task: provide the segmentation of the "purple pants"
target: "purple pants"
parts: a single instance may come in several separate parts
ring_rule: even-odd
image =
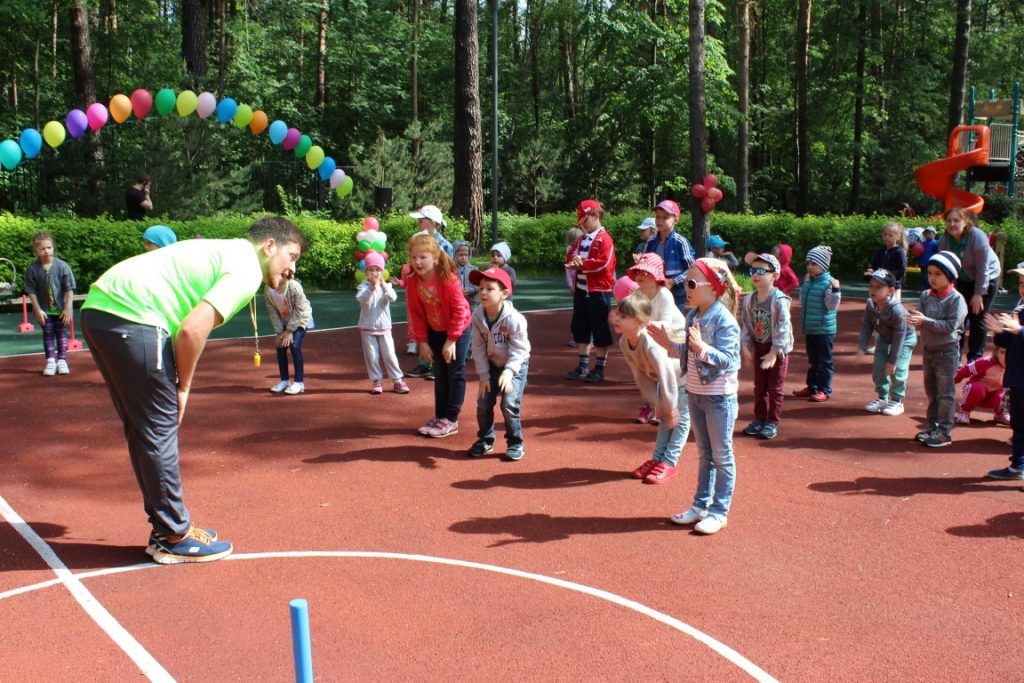
[[[44,350],[47,359],[66,360],[68,343],[68,332],[59,315],[53,315],[47,314],[45,323],[42,327]]]
[[[757,422],[778,424],[781,417],[784,395],[784,382],[788,369],[789,356],[777,357],[775,365],[769,369],[765,370],[760,367],[763,357],[769,353],[772,347],[770,343],[762,343],[754,342],[754,418]]]

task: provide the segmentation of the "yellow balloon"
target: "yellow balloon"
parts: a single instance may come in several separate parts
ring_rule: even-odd
[[[305,154],[305,160],[308,166],[311,170],[315,170],[323,163],[325,156],[324,150],[319,146],[315,145]]]
[[[383,271],[382,276],[384,282],[388,282],[390,279],[390,274],[389,270],[385,268]]]
[[[130,100],[125,94],[117,94],[111,98],[108,108],[112,117],[118,125],[123,123],[128,119],[132,112],[132,105]]]
[[[198,103],[198,98],[194,92],[190,90],[185,90],[178,94],[176,101],[176,105],[177,111],[181,117],[187,116],[196,110]]]
[[[355,272],[355,279],[357,283],[361,283],[366,279],[366,275],[364,271],[357,269]]]
[[[46,142],[51,148],[55,149],[61,145],[65,139],[66,133],[64,126],[59,121],[52,120],[45,125],[43,131],[43,136]]]

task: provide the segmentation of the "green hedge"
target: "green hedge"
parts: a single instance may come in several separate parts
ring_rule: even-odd
[[[818,244],[829,244],[833,249],[833,271],[840,277],[858,276],[869,264],[873,253],[881,244],[881,226],[887,218],[824,216],[798,217],[787,214],[744,215],[719,213],[712,214],[712,233],[724,236],[739,256],[749,250],[764,250],[781,241],[793,245],[797,272],[802,273],[802,258],[808,249]],[[73,267],[81,292],[109,266],[142,251],[142,232],[149,223],[60,217],[28,218],[0,213],[0,255],[15,262],[18,272],[17,282],[22,285],[24,270],[33,258],[30,237],[42,229],[51,233],[57,242],[57,253]],[[352,254],[361,222],[341,223],[301,214],[291,218],[307,236],[311,247],[298,266],[301,280],[310,289],[341,289],[352,285],[356,263]],[[512,265],[527,274],[559,272],[564,261],[566,231],[575,224],[575,214],[549,214],[535,218],[519,215],[499,215],[499,238],[508,241],[513,252]],[[172,227],[179,237],[231,238],[241,236],[258,216],[220,216],[212,218],[173,222]],[[636,225],[649,213],[638,211],[608,215],[604,224],[616,241],[621,274],[631,261],[630,254],[637,241]],[[387,234],[392,270],[406,260],[404,244],[417,229],[413,220],[400,214],[381,221],[381,230]],[[999,224],[981,226],[989,232],[1007,232],[1005,264],[1024,262],[1024,222],[1009,219]],[[447,235],[453,241],[466,235],[466,221],[452,220]],[[485,227],[485,249],[490,246],[489,225]],[[908,227],[926,224],[920,221],[904,221]],[[0,280],[6,280],[10,274],[0,271]]]

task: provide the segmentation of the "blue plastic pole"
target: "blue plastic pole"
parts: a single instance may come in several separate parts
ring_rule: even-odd
[[[308,602],[304,599],[295,599],[290,602],[291,620],[296,683],[313,683],[313,675],[309,621]]]

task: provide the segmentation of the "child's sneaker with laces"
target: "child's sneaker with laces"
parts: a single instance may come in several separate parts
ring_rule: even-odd
[[[889,401],[882,410],[881,413],[886,416],[898,416],[903,414],[905,410],[902,401]]]
[[[47,359],[44,369],[42,373],[45,376],[54,376],[57,371],[57,365],[55,359],[49,358],[51,359]]]
[[[289,384],[289,380],[282,380],[270,388],[271,393],[282,393],[288,388]]]
[[[750,423],[742,430],[742,434],[750,436],[754,436],[759,435],[764,425],[762,422],[755,420]]]
[[[229,542],[217,540],[203,529],[192,527],[186,535],[177,542],[173,542],[168,539],[158,539],[152,555],[154,561],[161,564],[195,563],[215,561],[227,556],[232,552],[234,546]]]
[[[768,440],[773,439],[778,435],[778,425],[774,423],[764,423],[758,435],[762,439]]]
[[[444,438],[458,433],[459,427],[457,421],[453,422],[445,418],[440,418],[428,432],[428,436],[435,438]]]
[[[403,379],[399,379],[394,382],[393,391],[398,394],[406,394],[410,392],[409,386],[405,383]]]
[[[925,446],[933,448],[945,447],[951,445],[952,441],[951,436],[939,430],[936,430],[923,442]]]
[[[1000,480],[1024,480],[1024,470],[1019,470],[1012,467],[1005,467],[1007,468],[998,469],[989,471],[986,475],[988,478]]]
[[[971,419],[970,417],[970,413],[965,411],[956,411],[955,420],[955,424],[970,424]]]
[[[694,531],[700,534],[707,535],[711,535],[716,533],[727,526],[727,518],[717,515],[709,515],[694,525]]]
[[[383,386],[381,381],[378,380],[373,382],[369,393],[374,395],[378,395],[383,393]]]
[[[644,478],[644,482],[648,484],[659,484],[664,483],[676,478],[678,474],[677,468],[664,462],[658,462]]]
[[[155,552],[157,544],[161,541],[167,538],[159,535],[155,530],[150,533],[147,546],[145,550],[146,554],[153,556]],[[215,542],[218,537],[217,531],[214,529],[203,529]]]
[[[932,434],[936,429],[935,425],[927,424],[924,429],[918,432],[915,436],[915,440],[922,443],[926,441]]]
[[[694,506],[684,511],[675,514],[670,517],[671,522],[678,525],[689,525],[694,524],[706,518],[708,514],[707,510],[699,509]]]
[[[1000,412],[996,414],[995,419],[996,423],[1003,426],[1010,426],[1010,416],[1008,412]]]
[[[884,399],[880,398],[876,398],[864,406],[864,411],[871,413],[880,413],[886,406],[888,402]]]
[[[470,448],[467,453],[468,457],[479,458],[493,450],[493,443],[490,443],[482,439],[478,439]]]
[[[504,458],[510,461],[520,461],[524,456],[525,451],[524,446],[521,442],[517,444],[508,445]]]
[[[56,364],[56,371],[58,375],[66,375],[70,374],[70,370],[67,361],[63,359],[59,359]]]
[[[635,421],[641,424],[646,424],[650,422],[653,416],[653,408],[650,404],[644,403],[641,406]]]
[[[565,375],[566,379],[573,380],[580,379],[586,376],[587,372],[587,367],[579,365]]]
[[[296,395],[304,393],[304,382],[292,382],[284,391],[285,394],[290,395]]]

